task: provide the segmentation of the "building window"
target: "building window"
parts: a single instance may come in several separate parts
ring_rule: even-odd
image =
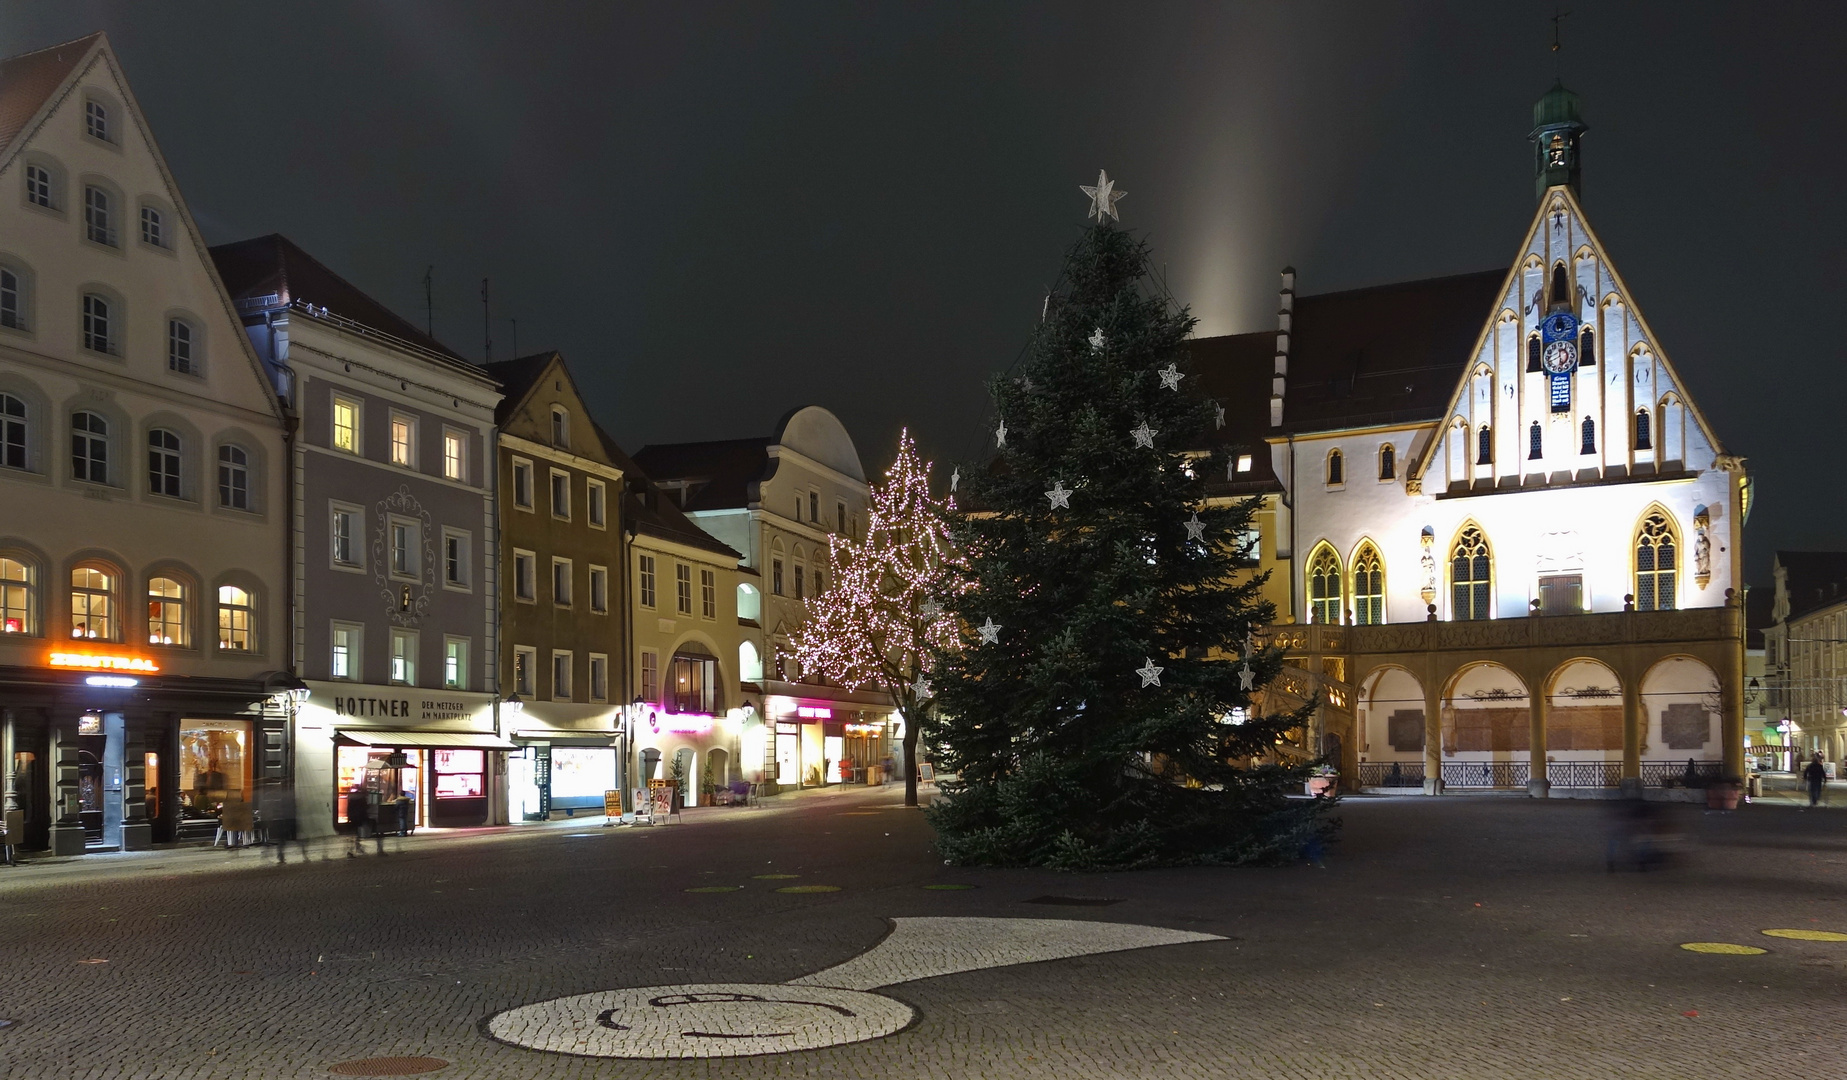
[[[1491,556],[1484,536],[1476,526],[1468,526],[1459,537],[1452,551],[1452,618],[1459,620],[1487,619],[1491,617]]]
[[[113,575],[95,567],[77,567],[71,573],[71,634],[72,638],[112,641],[117,640],[117,616],[113,601],[116,582]]]
[[[1491,428],[1487,425],[1481,425],[1478,434],[1478,444],[1477,465],[1492,465],[1492,443]]]
[[[589,478],[586,482],[586,491],[587,517],[590,524],[595,527],[601,528],[606,526],[606,487],[603,481]]]
[[[554,557],[552,561],[552,588],[554,603],[558,606],[569,607],[572,603],[573,566],[571,560]]]
[[[588,573],[590,610],[600,613],[606,613],[608,609],[607,569],[600,566],[590,566]]]
[[[1340,560],[1331,547],[1323,544],[1311,556],[1308,566],[1308,590],[1310,602],[1310,621],[1318,624],[1339,625],[1342,621],[1343,593]]]
[[[111,305],[107,298],[95,293],[85,293],[82,299],[82,341],[85,349],[107,355],[114,355],[115,349],[112,334]]]
[[[449,689],[466,689],[468,684],[468,655],[469,643],[467,639],[446,635],[444,642],[444,671],[443,686]]]
[[[1596,354],[1595,331],[1586,327],[1580,334],[1579,351],[1579,363],[1581,367],[1596,367]]]
[[[676,609],[679,613],[689,615],[693,612],[692,599],[692,588],[691,567],[685,564],[676,564]]]
[[[357,538],[361,528],[361,511],[344,508],[334,508],[331,513],[331,534],[332,560],[335,564],[355,567],[362,564],[361,551]]]
[[[819,524],[818,508],[819,506],[819,493],[811,490],[808,494],[808,501],[809,519],[811,523]]]
[[[470,581],[470,544],[468,535],[445,530],[444,535],[444,575],[445,584],[459,588],[468,588]]]
[[[802,496],[798,492],[794,497],[795,507],[793,520],[799,523],[803,520],[802,509]]]
[[[669,679],[667,707],[671,712],[714,715],[719,709],[717,692],[716,661],[713,657],[677,652],[672,658]]]
[[[1596,453],[1595,438],[1595,423],[1591,416],[1585,415],[1581,425],[1581,454],[1592,454]]]
[[[608,700],[608,659],[606,655],[592,653],[588,659],[588,673],[589,677],[588,696],[591,701],[602,702]]]
[[[248,454],[243,448],[233,444],[219,446],[218,457],[218,482],[220,506],[231,509],[250,510]]]
[[[816,597],[820,597],[825,591],[825,578],[824,571],[822,567],[817,566],[813,571],[813,593]]]
[[[553,650],[552,655],[552,674],[551,697],[556,700],[572,700],[573,653],[567,651]]]
[[[108,423],[102,416],[88,412],[76,412],[72,418],[72,466],[74,479],[101,484],[108,484]]]
[[[390,417],[390,460],[392,464],[409,468],[415,468],[416,421],[412,418],[394,412]]]
[[[570,474],[553,470],[550,474],[550,510],[554,517],[563,520],[569,520],[571,515],[570,500]]]
[[[421,530],[418,524],[400,519],[392,519],[389,524],[390,551],[391,557],[390,569],[393,576],[414,578],[419,575],[418,555],[421,544]]]
[[[701,607],[702,617],[708,619],[715,619],[717,612],[717,592],[715,571],[703,568],[700,572],[701,592]]]
[[[1353,567],[1353,578],[1354,622],[1358,625],[1378,625],[1383,623],[1383,574],[1382,561],[1376,549],[1368,542],[1361,547],[1355,557]]]
[[[154,207],[143,205],[140,210],[141,237],[142,243],[159,248],[165,248],[162,213]]]
[[[25,172],[26,194],[28,202],[46,209],[54,209],[52,173],[47,169],[38,165],[27,165]]]
[[[1240,473],[1249,473],[1252,469],[1253,459],[1251,454],[1240,454],[1236,456],[1235,467],[1235,472]]]
[[[513,681],[515,692],[531,698],[535,693],[534,685],[537,654],[535,648],[527,646],[516,646],[514,652],[514,662]]]
[[[513,498],[515,505],[523,509],[532,510],[534,503],[533,478],[533,467],[530,461],[515,459],[512,466]]]
[[[1539,612],[1543,615],[1567,615],[1583,613],[1582,574],[1558,574],[1541,576],[1538,581]]]
[[[775,559],[772,563],[772,590],[774,594],[779,596],[784,595],[784,565],[782,559]]]
[[[1634,593],[1636,611],[1672,610],[1676,607],[1677,587],[1677,540],[1672,526],[1663,513],[1652,513],[1644,520],[1636,538],[1635,556],[1636,582]]]
[[[86,186],[84,214],[87,238],[92,242],[111,247],[117,246],[117,237],[113,226],[111,196],[106,190],[93,186]]]
[[[1326,462],[1326,485],[1331,486],[1340,486],[1344,484],[1344,456],[1338,448],[1329,451]]]
[[[657,703],[661,701],[659,693],[659,669],[658,656],[655,652],[645,650],[640,653],[640,695],[644,701]]]
[[[1649,411],[1644,408],[1637,411],[1634,424],[1635,442],[1635,450],[1651,450],[1651,419]]]
[[[515,595],[518,600],[529,602],[536,602],[536,557],[533,553],[516,551],[514,558],[514,575]]]
[[[23,331],[28,329],[24,291],[20,275],[11,269],[0,267],[0,326]]]
[[[182,498],[181,469],[181,440],[178,434],[170,430],[157,428],[148,432],[148,483],[150,493],[175,498]]]
[[[553,447],[568,448],[569,444],[569,419],[567,411],[561,407],[554,406],[551,412],[551,439]]]
[[[37,582],[36,565],[20,559],[0,557],[0,633],[30,635],[37,634]]]
[[[1543,373],[1543,346],[1541,337],[1535,333],[1527,339],[1527,354],[1526,373]]]
[[[416,681],[418,642],[417,631],[395,628],[390,631],[389,681],[396,684],[413,685]]]
[[[360,406],[358,402],[335,396],[332,409],[332,445],[334,449],[353,454],[361,454],[360,433]]]
[[[805,566],[799,562],[794,565],[793,581],[794,589],[794,596],[798,601],[805,598]]]
[[[167,577],[153,577],[148,582],[148,639],[150,644],[185,647],[190,645],[186,612],[186,590],[182,583]]]
[[[641,606],[652,609],[656,606],[656,576],[655,557],[643,554],[638,556],[638,593]]]
[[[1384,444],[1379,450],[1379,480],[1384,481],[1390,481],[1395,479],[1395,448],[1390,444]]]
[[[848,530],[848,515],[846,503],[841,501],[836,503],[836,517],[837,531],[843,534],[847,534]]]
[[[180,319],[169,319],[168,324],[168,362],[169,370],[176,373],[192,375],[197,373],[194,346],[194,331],[190,324]]]
[[[218,646],[221,651],[254,652],[255,611],[252,593],[238,586],[226,585],[218,588]]]
[[[87,100],[85,109],[86,133],[92,137],[105,142],[110,141],[107,108],[96,100]]]
[[[443,474],[446,479],[461,482],[466,482],[467,438],[465,434],[452,430],[445,430],[443,438]]]
[[[1529,461],[1543,458],[1543,438],[1542,425],[1537,421],[1533,421],[1529,429]]]
[[[330,672],[331,678],[341,680],[358,680],[360,676],[360,664],[362,653],[362,627],[353,624],[333,623],[331,631],[331,645]]]

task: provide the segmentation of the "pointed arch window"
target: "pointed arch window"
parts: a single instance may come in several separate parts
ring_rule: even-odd
[[[1639,611],[1671,610],[1675,608],[1678,559],[1678,543],[1673,527],[1664,515],[1658,512],[1647,515],[1638,531],[1635,552],[1635,608]]]
[[[1581,424],[1581,446],[1580,453],[1587,455],[1596,453],[1595,432],[1595,421],[1591,416],[1585,415]]]
[[[1395,452],[1393,445],[1388,443],[1383,445],[1379,452],[1379,480],[1384,481],[1394,480],[1396,471]]]
[[[1323,543],[1311,556],[1308,568],[1308,583],[1311,622],[1323,624],[1339,624],[1342,620],[1342,571],[1339,558],[1332,548]]]
[[[1529,429],[1529,461],[1543,458],[1543,434],[1541,424],[1537,421],[1533,421]]]
[[[1527,345],[1527,356],[1526,373],[1543,373],[1542,356],[1542,339],[1537,333],[1528,338]]]
[[[1580,334],[1579,353],[1579,362],[1581,367],[1596,367],[1596,352],[1595,331],[1586,327]]]
[[[1573,299],[1570,282],[1564,264],[1560,263],[1554,266],[1551,278],[1551,287],[1549,308],[1570,308]]]
[[[1637,410],[1635,417],[1635,450],[1652,450],[1651,433],[1651,417],[1649,412],[1646,408]]]
[[[1491,426],[1484,424],[1479,429],[1477,441],[1478,445],[1477,465],[1492,465],[1492,443]]]
[[[1339,449],[1333,449],[1328,452],[1326,468],[1326,482],[1328,486],[1337,486],[1344,484],[1344,461],[1342,453]]]
[[[1353,562],[1352,585],[1354,620],[1357,625],[1378,625],[1383,623],[1383,565],[1377,549],[1370,543],[1365,543],[1358,551]]]
[[[1485,538],[1477,526],[1468,526],[1458,538],[1452,552],[1452,617],[1460,621],[1491,618],[1492,572],[1491,555]]]

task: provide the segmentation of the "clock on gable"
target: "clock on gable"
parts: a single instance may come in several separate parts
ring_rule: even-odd
[[[1556,312],[1547,316],[1541,323],[1543,346],[1542,361],[1544,369],[1548,374],[1550,406],[1552,412],[1571,412],[1571,393],[1570,376],[1579,367],[1578,340],[1578,320],[1570,312]]]

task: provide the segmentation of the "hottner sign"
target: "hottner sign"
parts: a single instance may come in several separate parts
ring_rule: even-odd
[[[491,706],[491,695],[460,695],[426,696],[419,694],[359,694],[316,690],[312,697],[312,703],[331,710],[341,720],[393,721],[403,725],[437,724],[446,722],[469,721]]]

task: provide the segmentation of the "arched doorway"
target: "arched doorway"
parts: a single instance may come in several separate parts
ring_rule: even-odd
[[[1549,678],[1545,723],[1548,780],[1557,788],[1612,788],[1620,786],[1624,736],[1624,705],[1621,681],[1610,667],[1595,659],[1577,658],[1560,665]]]
[[[691,747],[681,747],[675,751],[672,759],[674,766],[672,778],[679,781],[679,795],[682,800],[681,805],[697,805],[700,784],[698,755]]]
[[[1690,773],[1699,782],[1722,774],[1723,744],[1720,719],[1722,714],[1719,680],[1710,667],[1693,657],[1679,656],[1662,659],[1650,668],[1641,682],[1641,704],[1645,721],[1641,750],[1641,782],[1646,786],[1670,786],[1685,783]]]
[[[1422,683],[1403,667],[1382,667],[1364,677],[1357,693],[1357,724],[1360,742],[1359,786],[1365,787],[1421,789],[1424,776],[1426,732],[1425,701]]]
[[[729,752],[722,748],[713,748],[707,752],[705,771],[706,783],[714,787],[721,787],[731,782]]]
[[[1494,663],[1475,663],[1454,676],[1442,703],[1442,778],[1446,787],[1467,788],[1525,788],[1530,777],[1531,701],[1525,684],[1510,669]]]

